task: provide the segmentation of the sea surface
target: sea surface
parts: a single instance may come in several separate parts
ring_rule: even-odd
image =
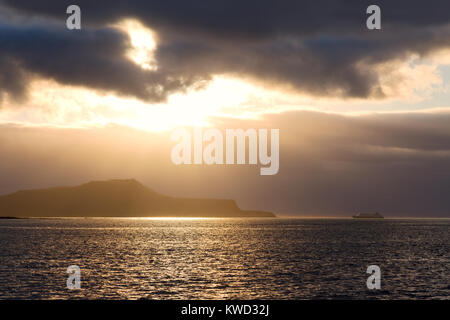
[[[394,219],[372,220],[329,219],[75,219],[36,219],[0,220],[0,299],[244,299],[450,299],[450,220]],[[369,265],[378,265],[381,270],[381,290],[367,290],[366,282],[369,276],[366,272]],[[66,285],[69,265],[78,265],[81,271],[81,290],[69,290]]]

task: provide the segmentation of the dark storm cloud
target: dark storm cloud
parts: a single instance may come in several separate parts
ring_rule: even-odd
[[[372,4],[378,4],[383,9],[383,22],[396,25],[419,26],[441,25],[449,22],[448,10],[450,6],[447,0],[430,0],[426,2],[419,0],[381,0],[377,1],[359,0],[285,0],[278,1],[268,0],[218,0],[210,1],[196,0],[192,1],[174,0],[157,0],[151,1],[129,0],[100,0],[96,1],[84,0],[75,1],[84,11],[83,15],[87,23],[96,24],[103,24],[113,22],[123,17],[135,16],[148,25],[159,28],[169,28],[173,27],[179,32],[183,32],[187,29],[215,35],[233,35],[238,38],[247,35],[254,37],[266,37],[278,34],[290,34],[294,35],[320,32],[324,31],[343,32],[350,31],[355,32],[365,30],[365,12],[367,7]],[[63,19],[61,12],[75,2],[68,0],[43,0],[39,1],[17,0],[1,0],[7,5],[31,14],[43,14],[56,18]]]
[[[14,9],[16,16],[24,15],[30,18],[45,17],[49,22],[34,29],[35,40],[26,37],[30,30],[21,29],[25,34],[16,38],[15,64],[22,65],[22,70],[53,78],[62,83],[78,84],[101,89],[107,89],[153,101],[163,100],[171,92],[184,89],[201,80],[209,80],[214,74],[231,74],[288,87],[298,91],[311,93],[319,96],[336,95],[355,97],[384,97],[375,65],[414,53],[425,55],[437,49],[450,46],[449,21],[450,2],[445,0],[419,1],[376,1],[382,9],[382,31],[370,31],[365,28],[366,8],[371,2],[362,0],[280,1],[265,0],[255,1],[188,1],[176,0],[154,1],[96,1],[80,0],[76,2],[82,9],[82,22],[85,31],[80,33],[63,30],[66,16],[64,11],[73,1],[48,1],[2,0],[4,5]],[[143,71],[126,60],[123,54],[126,46],[126,38],[104,27],[128,17],[136,18],[154,30],[158,35],[159,45],[155,53],[158,66],[158,72]],[[75,74],[72,78],[61,65],[64,60],[73,62],[72,70]],[[21,76],[17,88],[2,88],[14,94],[25,85]],[[9,49],[0,43],[0,56],[11,56]],[[15,32],[12,27],[3,25],[2,37]],[[31,44],[36,45],[27,53],[18,52]],[[61,25],[61,30],[57,32],[50,30],[53,24]]]
[[[170,138],[170,133],[158,134],[140,132],[129,128],[109,127],[100,129],[78,130],[0,126],[0,147],[2,151],[0,193],[12,192],[18,189],[77,184],[92,180],[104,180],[114,178],[135,178],[162,193],[190,197],[232,198],[237,200],[240,206],[247,209],[272,210],[276,212],[309,215],[340,215],[347,216],[360,211],[379,211],[389,216],[435,216],[450,217],[450,113],[429,114],[423,113],[373,115],[352,117],[310,112],[290,112],[277,115],[267,115],[261,120],[213,119],[213,125],[223,131],[227,128],[280,128],[280,172],[273,176],[260,176],[257,166],[217,166],[197,165],[175,166],[170,159],[171,148],[176,144]]]
[[[146,100],[159,101],[165,98],[166,94],[174,90],[182,89],[188,79],[181,80],[174,77],[170,79],[166,76],[156,72],[151,73],[142,69],[124,57],[129,45],[127,35],[111,28],[93,29],[69,32],[63,27],[56,27],[52,25],[48,27],[25,26],[23,27],[0,24],[0,63],[1,69],[0,82],[1,86],[0,91],[6,91],[17,97],[23,96],[26,86],[27,78],[35,75],[52,79],[64,84],[79,85],[102,90],[112,90],[124,95],[132,95]]]

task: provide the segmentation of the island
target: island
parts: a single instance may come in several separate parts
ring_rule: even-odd
[[[93,181],[85,184],[69,187],[59,187],[43,189],[23,190],[10,194],[0,196],[0,216],[7,217],[276,217],[272,212],[241,210],[234,200],[224,199],[180,198],[160,194],[133,179],[123,180]]]

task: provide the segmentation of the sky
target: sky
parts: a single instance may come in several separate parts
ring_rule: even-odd
[[[134,178],[161,193],[190,197],[233,198],[243,209],[268,210],[283,214],[309,216],[347,216],[360,212],[381,212],[390,216],[450,217],[450,14],[450,4],[447,0],[409,1],[322,0],[310,1],[229,0],[201,1],[166,0],[162,1],[75,1],[81,9],[81,30],[68,30],[66,8],[75,2],[62,0],[0,0],[0,195],[21,189],[71,185],[97,180]],[[280,171],[274,176],[260,176],[258,167],[247,165],[173,165],[170,156],[172,147],[171,132],[179,127],[228,128],[265,128],[280,129]],[[381,31],[366,28],[367,6],[376,3],[381,9]]]

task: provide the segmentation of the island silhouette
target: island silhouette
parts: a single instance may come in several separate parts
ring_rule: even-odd
[[[94,181],[81,185],[69,187],[59,187],[43,189],[25,190],[18,191],[11,194],[0,196],[0,217],[276,217],[272,212],[241,210],[234,200],[224,199],[180,198],[160,194],[133,179],[125,180]]]

